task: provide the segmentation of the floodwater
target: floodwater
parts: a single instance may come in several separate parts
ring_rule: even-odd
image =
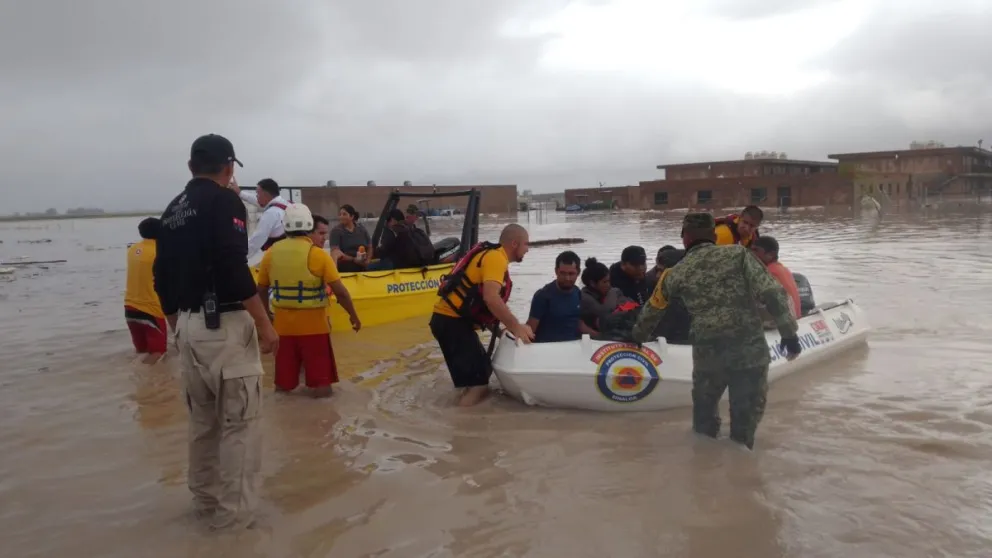
[[[500,396],[472,410],[452,408],[452,388],[423,319],[353,333],[343,325],[333,338],[343,378],[331,400],[274,396],[266,375],[264,483],[260,527],[237,536],[204,534],[190,519],[185,481],[186,415],[180,400],[175,357],[152,369],[130,365],[132,354],[122,314],[126,243],[135,240],[137,218],[0,223],[0,258],[67,259],[68,263],[22,268],[0,283],[0,503],[0,555],[14,557],[568,557],[989,557],[992,546],[992,345],[992,298],[987,277],[992,268],[992,218],[980,213],[940,213],[873,217],[795,212],[770,217],[762,230],[781,239],[784,263],[811,278],[818,302],[851,297],[865,308],[875,329],[866,349],[774,384],[754,454],[690,436],[688,409],[654,414],[607,414],[531,409]],[[611,262],[628,243],[642,243],[650,252],[677,239],[679,214],[549,215],[543,223],[531,212],[531,238],[584,237],[589,242],[568,248]],[[554,257],[563,247],[534,248],[514,269],[514,311],[523,316],[532,291],[551,278]],[[494,239],[502,222],[486,222],[481,237]]]

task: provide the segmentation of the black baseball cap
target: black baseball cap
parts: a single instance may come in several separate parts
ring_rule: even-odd
[[[636,265],[646,265],[646,254],[644,248],[640,246],[628,246],[622,251],[621,258],[621,262]]]
[[[193,143],[191,147],[190,160],[204,164],[225,164],[234,162],[243,168],[243,164],[237,158],[234,151],[233,144],[225,137],[215,134],[209,134],[198,137]]]

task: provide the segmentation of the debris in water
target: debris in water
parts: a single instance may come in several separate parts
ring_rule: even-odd
[[[556,239],[540,240],[528,242],[530,247],[537,247],[553,245],[570,244],[577,244],[586,242],[586,240],[582,238],[558,238]]]
[[[47,264],[64,263],[68,261],[64,259],[59,260],[33,261],[7,261],[4,265],[13,266],[21,266],[43,264]]]

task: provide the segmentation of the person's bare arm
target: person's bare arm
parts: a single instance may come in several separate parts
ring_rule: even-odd
[[[269,289],[268,285],[258,285],[258,295],[267,316],[269,312]]]
[[[361,323],[349,292],[340,280],[336,280],[328,283],[338,302],[349,315],[350,320],[353,330],[357,332],[361,329]]]
[[[502,286],[499,282],[493,281],[484,281],[482,288],[483,300],[492,315],[502,323],[508,330],[512,331],[521,325],[501,298],[500,293]]]
[[[278,351],[279,337],[270,321],[265,307],[260,297],[257,294],[243,301],[245,308],[253,319],[259,332],[260,344],[261,353],[274,353]]]

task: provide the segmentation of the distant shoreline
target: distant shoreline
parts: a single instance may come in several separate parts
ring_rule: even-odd
[[[36,215],[0,216],[0,222],[38,221],[51,220],[86,219],[113,218],[151,216],[159,215],[160,211],[126,211],[124,212],[108,212],[100,214],[92,214],[70,215],[63,214],[55,215]]]

